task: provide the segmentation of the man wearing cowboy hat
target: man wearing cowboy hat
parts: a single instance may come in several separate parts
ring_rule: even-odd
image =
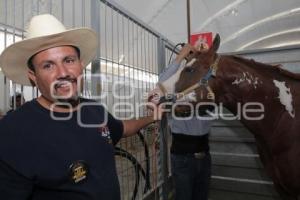
[[[66,30],[62,23],[53,16],[48,14],[34,16],[29,23],[26,39],[16,43],[6,48],[0,57],[0,65],[4,74],[16,83],[27,85],[34,84],[42,94],[38,98],[26,103],[19,109],[3,118],[0,123],[0,199],[12,200],[32,199],[37,200],[60,200],[99,199],[120,200],[120,193],[114,158],[114,146],[122,136],[129,136],[134,134],[140,129],[150,123],[154,122],[154,115],[136,120],[119,121],[106,111],[104,107],[91,100],[84,99],[79,97],[81,85],[83,69],[94,58],[97,47],[97,40],[95,32],[90,29],[82,28]],[[157,118],[161,117],[161,110],[158,111]]]

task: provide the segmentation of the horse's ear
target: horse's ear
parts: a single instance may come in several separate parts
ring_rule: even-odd
[[[217,51],[220,45],[220,35],[218,34],[216,34],[214,40],[213,39],[213,44],[211,48],[211,50],[215,51],[213,52],[217,52]]]

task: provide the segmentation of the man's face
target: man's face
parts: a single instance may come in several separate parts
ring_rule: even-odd
[[[35,71],[29,70],[28,75],[31,80],[35,83],[42,94],[45,98],[53,102],[59,100],[63,101],[67,101],[70,99],[77,99],[78,93],[78,81],[82,81],[78,79],[82,74],[83,70],[83,66],[81,60],[79,60],[77,52],[74,47],[68,46],[61,46],[48,49],[40,52],[33,57],[32,61]]]

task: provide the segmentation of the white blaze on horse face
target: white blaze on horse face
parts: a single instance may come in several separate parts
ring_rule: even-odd
[[[198,59],[194,58],[193,59],[185,65],[188,67],[189,67],[193,65],[196,61]]]
[[[249,84],[249,85],[253,85],[254,89],[256,89],[258,85],[258,84],[262,84],[262,82],[261,80],[260,82],[258,77],[254,77],[253,75],[248,72],[244,73],[246,72],[243,72],[243,76],[234,80],[232,83],[232,85],[238,85],[243,82],[245,82]]]
[[[176,72],[177,73],[175,73],[166,80],[162,82],[161,83],[165,89],[168,94],[173,94],[175,91],[175,84],[179,79],[179,77],[181,73],[185,66],[183,65],[181,65]]]
[[[286,110],[287,110],[291,117],[295,118],[295,113],[292,104],[292,95],[290,90],[291,89],[286,87],[285,82],[280,82],[276,80],[273,80],[273,82],[275,85],[279,90],[279,97],[278,97],[282,105],[284,105]]]

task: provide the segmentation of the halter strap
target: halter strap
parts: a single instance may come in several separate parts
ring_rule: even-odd
[[[210,66],[209,70],[203,78],[201,78],[199,82],[204,83],[202,82],[207,83],[210,78],[212,77],[216,77],[216,72],[218,68],[218,64],[220,59],[220,55],[219,57],[218,55],[214,63]]]
[[[218,66],[221,56],[218,55],[215,61],[211,66],[210,68],[212,69],[212,74],[215,78],[216,77],[216,73],[218,68]]]

